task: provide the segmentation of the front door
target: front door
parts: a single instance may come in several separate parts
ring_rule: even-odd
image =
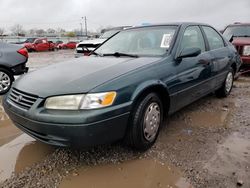
[[[197,48],[201,49],[201,54],[195,57],[190,57],[182,58],[181,60],[177,59],[175,63],[176,65],[178,80],[176,87],[176,92],[177,90],[176,96],[178,100],[176,106],[177,110],[189,104],[199,98],[207,94],[211,91],[214,86],[211,78],[211,74],[213,69],[212,56],[211,52],[207,51],[207,47],[202,33],[198,26],[190,26],[185,29],[176,54],[180,54],[184,49],[191,48]]]

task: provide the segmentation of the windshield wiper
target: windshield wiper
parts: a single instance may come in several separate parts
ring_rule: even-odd
[[[94,51],[90,52],[90,55],[102,56],[102,55]]]
[[[137,58],[140,56],[133,54],[129,54],[125,53],[115,52],[116,53],[112,53],[102,54],[102,56],[112,56],[119,57],[123,56]]]
[[[250,37],[250,35],[235,35],[232,37]]]

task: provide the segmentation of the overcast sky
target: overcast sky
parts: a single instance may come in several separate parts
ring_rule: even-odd
[[[15,24],[19,24],[23,25],[24,29],[37,28],[41,28],[45,29],[62,27],[68,30],[80,29],[81,17],[86,16],[89,29],[95,30],[101,27],[109,26],[130,25],[137,25],[143,23],[157,23],[181,21],[192,21],[209,23],[219,29],[221,29],[227,24],[238,21],[243,22],[250,22],[250,0],[168,0],[0,0],[0,27],[9,28]]]

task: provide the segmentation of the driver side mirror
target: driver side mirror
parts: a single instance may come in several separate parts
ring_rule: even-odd
[[[201,55],[201,49],[199,48],[184,48],[181,52],[177,58],[179,60],[183,59],[181,58],[191,57],[195,57],[199,55],[200,53]]]

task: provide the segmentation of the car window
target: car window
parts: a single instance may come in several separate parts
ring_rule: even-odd
[[[232,36],[237,37],[250,37],[250,25],[235,25],[233,26],[228,26],[223,33],[224,37],[229,40]]]
[[[110,37],[120,31],[118,30],[109,30],[111,31],[107,31],[103,33],[100,37],[102,39],[106,39]]]
[[[207,37],[210,49],[212,50],[224,47],[224,45],[225,47],[224,42],[222,38],[213,28],[206,26],[202,26],[203,29]]]
[[[131,29],[122,31],[110,39],[97,49],[96,53],[103,54],[116,53],[114,52],[126,53],[143,56],[159,56],[166,54],[169,48],[170,48],[171,42],[176,31],[177,27],[175,26],[158,26],[156,27],[144,27],[135,29]]]
[[[35,43],[38,44],[43,42],[40,40],[36,40]]]
[[[203,52],[205,51],[205,44],[204,39],[201,32],[200,28],[197,26],[190,26],[188,27],[187,27],[183,35],[180,45],[180,48],[181,52],[184,48],[200,48],[202,53]]]

